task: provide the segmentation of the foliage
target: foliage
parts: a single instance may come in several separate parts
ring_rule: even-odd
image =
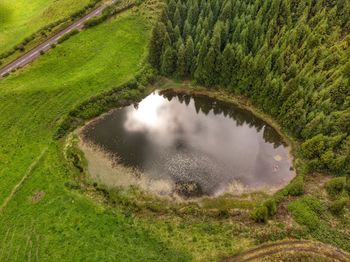
[[[290,0],[286,1],[276,0],[259,1],[229,0],[225,1],[205,0],[168,0],[167,6],[153,30],[150,46],[149,61],[161,74],[185,79],[190,78],[205,86],[223,86],[233,93],[245,95],[251,99],[257,107],[272,115],[287,132],[304,142],[300,154],[304,159],[309,172],[318,171],[326,172],[336,175],[350,174],[350,73],[349,52],[350,38],[349,34],[350,20],[350,5],[342,1],[300,1]]]
[[[276,201],[272,198],[264,202],[264,206],[267,208],[268,212],[268,217],[271,217],[275,215],[277,211],[277,208]]]
[[[302,176],[298,176],[292,181],[287,185],[286,190],[287,195],[294,196],[299,196],[303,194],[304,192],[304,180]]]
[[[128,13],[120,19],[102,24],[77,36],[57,47],[20,74],[14,74],[0,82],[0,121],[1,125],[0,168],[1,185],[0,196],[1,202],[5,199],[43,148],[49,145],[48,153],[14,197],[0,217],[0,240],[1,258],[6,261],[12,259],[15,253],[18,260],[40,260],[47,261],[112,260],[116,258],[125,261],[151,260],[156,261],[217,261],[220,256],[228,256],[251,245],[257,229],[248,223],[230,223],[206,221],[202,218],[192,220],[187,217],[158,217],[136,216],[118,205],[114,208],[102,204],[103,198],[92,199],[95,192],[87,192],[88,198],[75,190],[79,188],[71,178],[72,170],[67,167],[63,158],[61,141],[52,141],[52,137],[67,114],[90,98],[109,91],[113,87],[120,87],[131,79],[140,67],[140,60],[144,59],[148,36],[145,20],[140,16],[132,16]],[[350,250],[350,240],[348,235],[336,229],[326,228],[322,225],[311,233],[313,238]],[[271,99],[275,102],[283,85],[282,81],[272,79],[273,90],[266,90],[272,98],[261,101],[270,113],[278,116],[278,107],[270,108]],[[245,92],[245,87],[250,87],[248,78],[233,74],[232,80],[241,83],[235,92]],[[154,77],[152,69],[135,77],[138,84],[147,83],[148,79]],[[321,101],[323,110],[329,110],[329,101],[322,98],[329,94],[325,91],[313,97],[314,101]],[[135,88],[118,94],[119,98],[129,99],[143,89]],[[92,116],[100,110],[100,106],[90,106],[88,111],[79,111],[82,117]],[[315,213],[323,209],[314,199],[302,204],[314,206],[310,212]],[[39,190],[45,192],[45,197],[35,204],[32,200],[33,194]],[[349,20],[344,8],[338,12],[344,26]],[[235,6],[234,12],[240,12],[253,1],[242,1],[242,6]],[[345,131],[347,126],[339,115],[336,128]],[[197,40],[192,39],[194,45],[193,60],[188,61],[196,61],[198,49]],[[186,75],[194,74],[196,69],[189,66],[191,62],[186,62]],[[245,56],[244,49],[236,53],[237,61],[242,62]],[[315,88],[324,84],[321,73],[316,79]],[[318,123],[332,119],[326,114],[317,118]],[[269,232],[276,228],[272,223],[261,228]],[[290,237],[289,230],[280,229],[281,237]],[[234,9],[227,8],[222,17],[229,17]],[[192,34],[185,20],[183,27],[188,34]],[[334,95],[333,101],[340,101],[344,98]],[[178,10],[176,18],[179,22],[183,19]],[[289,77],[295,75],[295,70],[290,70]],[[281,65],[284,59],[280,58],[276,66]],[[306,103],[302,106],[311,107],[313,103]],[[154,203],[154,209],[159,208],[159,203]],[[102,108],[109,103],[101,101]],[[316,127],[322,129],[322,125],[315,124]],[[323,125],[326,129],[330,126],[326,123]],[[342,90],[340,85],[334,90]],[[204,47],[201,54],[206,54]],[[247,36],[249,29],[243,34]],[[179,27],[176,31],[182,33]],[[229,83],[227,88],[233,87]]]
[[[345,188],[348,194],[350,195],[350,178],[348,175],[346,178],[346,183]]]
[[[251,217],[255,222],[262,223],[266,223],[268,219],[269,210],[268,209],[265,205],[263,205],[256,207],[253,211],[252,210]]]
[[[311,231],[315,230],[319,227],[320,223],[320,216],[325,209],[318,199],[309,196],[305,196],[293,202],[288,205],[288,211],[292,214],[294,219],[300,224],[305,226]]]
[[[57,42],[59,44],[63,43],[64,42],[70,38],[71,37],[79,33],[79,30],[77,29],[73,29],[73,30],[63,35]]]
[[[328,194],[333,197],[338,196],[343,192],[346,187],[346,179],[343,177],[338,177],[332,179],[326,183],[325,187]]]
[[[311,233],[312,237],[316,239],[325,243],[339,247],[345,250],[350,250],[350,238],[349,234],[344,234],[344,232],[335,229],[323,223],[316,230],[312,232]]]
[[[94,17],[88,20],[84,23],[84,27],[87,28],[95,26],[103,22],[108,19],[109,15],[110,14],[102,14],[102,15]]]
[[[342,135],[338,135],[330,137],[320,134],[310,139],[305,141],[301,146],[301,152],[302,156],[307,160],[308,166],[309,171],[328,171],[338,175],[341,174],[348,174],[348,169],[347,165],[348,157],[348,150],[347,146],[348,141],[345,141],[345,144],[341,145]],[[340,147],[340,152],[344,153],[344,155],[338,153]],[[347,148],[343,152],[341,148]]]
[[[84,27],[88,28],[91,27],[95,26],[103,22],[109,18],[130,8],[134,6],[136,2],[128,0],[123,0],[125,1],[117,1],[112,5],[107,6],[104,10],[103,8],[102,14],[96,17],[94,17],[84,23]]]
[[[343,197],[342,197],[340,198],[339,198],[334,201],[329,205],[329,209],[331,213],[337,216],[339,216],[344,210],[344,209],[348,202],[348,199]]]

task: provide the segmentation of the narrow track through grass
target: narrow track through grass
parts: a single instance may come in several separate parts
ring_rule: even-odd
[[[346,262],[350,260],[350,255],[340,250],[328,245],[322,244],[324,243],[302,240],[289,240],[284,241],[266,244],[250,249],[230,258],[223,259],[222,262],[244,262],[261,261],[265,259],[270,259],[271,262],[278,260],[272,260],[271,256],[276,255],[283,253],[291,253],[291,260],[294,252],[295,254],[301,253],[309,255],[311,259],[317,256],[331,261]]]
[[[31,164],[23,176],[19,183],[14,186],[11,192],[7,198],[5,199],[3,203],[0,207],[0,215],[14,196],[15,194],[20,188],[26,180],[33,172],[37,166],[43,158],[48,148],[46,147],[40,154],[36,160]]]

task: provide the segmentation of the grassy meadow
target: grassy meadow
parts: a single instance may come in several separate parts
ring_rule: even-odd
[[[89,0],[82,0],[78,1],[70,0],[35,0],[31,1],[25,0],[2,0],[0,3],[0,53],[2,53],[13,47],[22,41],[26,37],[30,35],[46,25],[68,16],[78,10],[82,8],[90,2]]]
[[[44,148],[48,150],[24,185],[5,209],[0,219],[0,261],[44,260],[59,261],[65,260],[74,261],[83,257],[87,260],[95,260],[99,257],[105,260],[115,259],[121,251],[125,258],[145,255],[156,258],[163,256],[175,257],[172,249],[168,249],[152,237],[142,226],[132,229],[135,222],[119,214],[113,214],[83,198],[79,195],[66,189],[64,183],[70,179],[62,163],[61,154],[57,144],[52,142],[52,137],[60,117],[71,109],[74,105],[95,94],[124,82],[131,78],[140,67],[140,63],[146,54],[149,29],[143,18],[127,13],[92,29],[87,30],[55,48],[25,69],[0,82],[0,131],[1,135],[0,150],[0,173],[1,185],[0,202],[2,203],[15,185],[19,182],[31,164],[41,153]],[[37,203],[31,198],[37,192],[43,192],[42,200]]]
[[[92,95],[117,85],[130,79],[137,70],[146,52],[146,46],[148,33],[141,18],[122,16],[122,17],[102,25],[95,29],[87,30],[54,49],[28,67],[0,82],[0,110],[1,134],[2,140],[0,152],[1,167],[0,176],[2,181],[0,197],[1,202],[8,193],[8,189],[18,182],[18,178],[22,176],[26,169],[30,164],[48,144],[57,125],[57,121],[75,105]]]

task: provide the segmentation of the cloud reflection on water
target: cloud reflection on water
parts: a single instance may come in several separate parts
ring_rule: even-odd
[[[87,137],[97,144],[101,144],[105,148],[118,154],[126,165],[138,167],[153,179],[170,179],[176,181],[195,181],[199,183],[207,194],[213,194],[224,191],[225,187],[233,182],[238,180],[246,186],[258,187],[263,186],[275,186],[292,178],[294,174],[289,170],[290,164],[287,151],[277,133],[270,127],[247,111],[207,98],[196,98],[177,96],[164,96],[154,93],[142,100],[137,107],[131,106],[116,111],[87,132]],[[282,160],[277,162],[274,158],[277,154]]]

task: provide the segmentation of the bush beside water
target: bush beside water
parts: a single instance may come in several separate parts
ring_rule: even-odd
[[[251,213],[251,217],[255,222],[262,223],[266,223],[268,219],[268,212],[269,214],[268,208],[264,205],[262,205],[258,207]]]
[[[275,215],[277,211],[277,207],[275,199],[271,198],[264,202],[264,206],[267,208],[268,212],[268,216],[271,217]]]

